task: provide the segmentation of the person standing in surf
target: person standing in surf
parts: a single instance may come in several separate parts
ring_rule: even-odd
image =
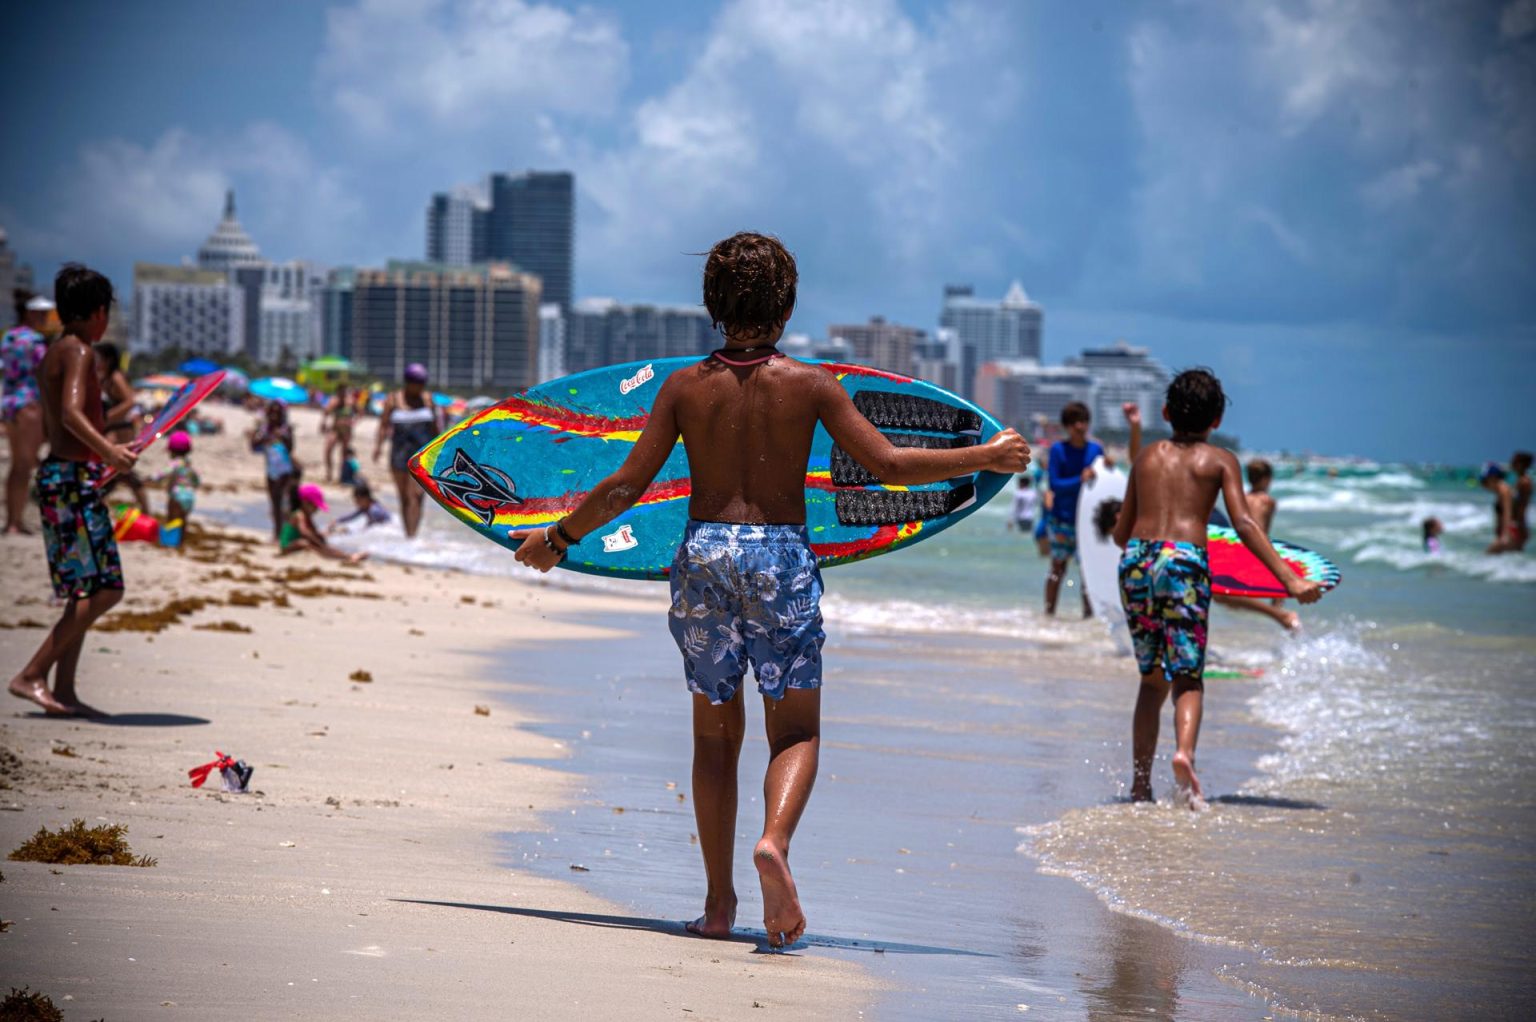
[[[1048,616],[1055,615],[1060,590],[1069,565],[1077,554],[1076,513],[1082,483],[1094,477],[1094,461],[1105,454],[1102,446],[1088,438],[1091,414],[1087,406],[1075,400],[1063,407],[1060,420],[1069,435],[1051,446],[1047,461],[1049,481],[1052,497],[1047,525],[1051,562],[1045,585],[1045,609]],[[1091,616],[1086,587],[1082,587],[1083,617]]]
[[[1172,690],[1177,748],[1172,763],[1179,797],[1193,808],[1204,807],[1203,791],[1195,770],[1196,745],[1203,712],[1203,682],[1211,592],[1207,550],[1207,522],[1218,496],[1224,497],[1228,515],[1243,542],[1296,600],[1307,604],[1320,599],[1321,585],[1300,579],[1281,559],[1268,540],[1262,521],[1243,492],[1241,469],[1234,455],[1209,443],[1209,436],[1220,424],[1227,401],[1219,380],[1206,369],[1191,369],[1178,374],[1168,387],[1163,415],[1172,427],[1173,437],[1146,445],[1133,465],[1113,539],[1124,551],[1119,571],[1123,601],[1141,677],[1133,724],[1133,801],[1152,801],[1151,774],[1163,704]]]
[[[383,406],[372,459],[377,464],[387,439],[390,446],[389,465],[397,490],[403,527],[406,537],[414,537],[418,531],[423,509],[424,492],[412,479],[409,472],[409,459],[443,431],[445,424],[431,393],[426,390],[428,370],[418,362],[405,367],[403,387],[389,395]]]
[[[76,673],[85,635],[96,620],[123,598],[124,582],[111,519],[100,497],[101,462],[122,473],[131,470],[138,459],[133,448],[108,439],[96,359],[91,347],[106,332],[114,291],[107,277],[73,262],[60,269],[55,282],[55,299],[65,332],[51,345],[38,369],[43,426],[50,453],[38,468],[35,491],[41,514],[43,537],[55,595],[65,603],[60,619],[48,633],[32,658],[9,683],[9,693],[39,705],[47,714],[61,716],[101,716],[100,712],[79,700],[76,690]]]
[[[1522,450],[1514,453],[1510,463],[1510,470],[1514,477],[1510,488],[1512,492],[1507,543],[1511,552],[1523,551],[1529,539],[1528,512],[1532,494],[1532,481],[1530,476],[1533,460],[1532,452]]]
[[[1008,429],[981,446],[950,450],[898,449],[857,411],[848,393],[828,370],[783,356],[775,347],[794,309],[797,280],[795,261],[777,238],[741,232],[712,247],[703,271],[703,302],[726,341],[721,349],[664,380],[642,433],[622,466],[588,493],[568,517],[542,530],[520,530],[517,560],[546,572],[595,530],[639,501],[681,436],[691,473],[690,520],[672,566],[669,626],[681,653],[693,707],[693,791],[707,886],[703,914],[686,927],[691,934],[729,938],[737,914],[733,861],[737,800],[737,764],[745,728],[743,686],[747,669],[753,666],[763,702],[770,761],[764,780],[765,822],[754,851],[769,945],[787,947],[804,935],[806,920],[789,867],[790,842],[812,791],[819,760],[823,630],[821,577],[806,528],[805,479],[814,432],[819,423],[857,462],[886,483],[916,485],[984,470],[1011,473],[1025,469],[1030,449],[1019,434]]]

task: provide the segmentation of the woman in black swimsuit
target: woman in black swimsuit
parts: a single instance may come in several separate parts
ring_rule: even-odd
[[[419,527],[424,501],[423,491],[411,480],[407,466],[411,457],[443,431],[444,425],[440,412],[426,388],[427,370],[419,362],[406,366],[402,388],[390,394],[383,406],[373,457],[374,463],[379,461],[386,438],[390,444],[390,469],[397,488],[403,527],[407,537],[414,537]]]

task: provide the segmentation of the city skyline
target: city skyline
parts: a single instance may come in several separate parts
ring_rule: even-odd
[[[873,1],[824,6],[766,0],[674,5],[564,5],[496,0],[420,4],[77,6],[17,12],[19,45],[40,54],[85,36],[98,40],[85,66],[40,60],[17,112],[13,131],[27,152],[0,169],[0,226],[43,284],[67,257],[100,264],[126,291],[133,261],[174,262],[196,250],[228,186],[241,192],[243,219],[270,259],[373,266],[422,253],[422,207],[434,192],[498,169],[565,168],[576,173],[576,299],[609,295],[624,303],[697,304],[698,253],[736,228],[772,230],[797,254],[803,279],[793,330],[814,335],[877,315],[933,332],[947,284],[964,283],[995,299],[1017,278],[1046,310],[1043,359],[1050,364],[1123,337],[1171,366],[1212,365],[1233,393],[1228,426],[1256,446],[1418,460],[1482,461],[1530,444],[1536,418],[1521,385],[1536,353],[1536,216],[1525,196],[1536,191],[1536,2],[1449,6],[1299,3],[1102,9]]]

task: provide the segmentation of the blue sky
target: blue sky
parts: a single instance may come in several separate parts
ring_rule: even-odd
[[[1000,296],[1015,277],[1044,305],[1047,360],[1120,337],[1147,346],[1172,367],[1206,363],[1223,376],[1235,401],[1227,424],[1251,445],[1422,460],[1478,461],[1536,445],[1536,202],[1536,0],[1476,4],[1383,0],[1102,4],[756,0],[578,5],[526,0],[357,0],[334,4],[207,2],[32,4],[11,13],[12,82],[7,157],[0,165],[0,224],[43,275],[67,257],[96,263],[126,283],[133,260],[175,260],[192,253],[217,219],[224,187],[237,188],[243,221],[269,257],[367,264],[420,255],[427,195],[495,169],[572,168],[578,176],[577,295],[697,302],[698,251],[741,227],[775,232],[797,253],[803,278],[794,329],[812,333],[872,314],[931,328],[946,281]]]

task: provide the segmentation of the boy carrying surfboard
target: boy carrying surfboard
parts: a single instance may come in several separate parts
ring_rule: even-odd
[[[727,938],[735,922],[737,900],[732,875],[737,796],[737,763],[745,728],[742,686],[749,664],[756,670],[771,758],[764,780],[766,819],[753,855],[762,890],[765,928],[772,947],[792,945],[805,931],[806,921],[788,863],[790,842],[815,782],[819,754],[822,627],[820,574],[805,526],[805,476],[817,423],[862,466],[885,483],[912,486],[982,471],[1016,473],[1029,464],[1029,447],[1013,429],[1002,431],[985,444],[954,449],[897,448],[857,410],[844,387],[825,369],[783,356],[775,349],[795,306],[797,272],[793,257],[776,238],[741,232],[712,247],[703,272],[703,302],[726,340],[721,350],[666,377],[635,447],[621,467],[591,490],[570,515],[545,529],[518,532],[517,560],[546,572],[597,528],[628,510],[643,494],[682,437],[691,475],[690,520],[670,573],[670,628],[679,648],[693,702],[695,810],[707,884],[704,912],[687,930],[702,937]]]
[[[75,690],[75,675],[85,635],[94,622],[122,599],[124,584],[112,521],[102,500],[100,480],[104,464],[122,473],[132,468],[139,456],[130,445],[115,443],[105,435],[106,421],[93,345],[106,331],[115,292],[107,277],[73,262],[62,267],[55,280],[55,300],[65,332],[50,346],[38,370],[44,426],[50,453],[37,470],[35,490],[41,514],[43,536],[55,595],[65,602],[63,613],[26,666],[9,682],[9,693],[37,704],[51,716],[101,716],[101,712],[80,701]]]
[[[1262,523],[1244,494],[1240,467],[1234,455],[1207,442],[1212,431],[1219,427],[1227,401],[1219,380],[1206,369],[1192,369],[1178,374],[1168,387],[1163,413],[1174,434],[1143,449],[1132,466],[1124,504],[1114,530],[1115,543],[1124,549],[1119,571],[1123,601],[1141,677],[1133,724],[1133,801],[1152,801],[1151,771],[1156,749],[1161,708],[1171,688],[1174,697],[1177,750],[1172,761],[1179,796],[1193,808],[1203,807],[1202,789],[1195,771],[1195,751],[1203,707],[1203,680],[1211,586],[1207,549],[1207,523],[1218,494],[1224,497],[1229,518],[1242,541],[1296,600],[1315,603],[1323,593],[1320,583],[1299,578],[1275,551]]]

